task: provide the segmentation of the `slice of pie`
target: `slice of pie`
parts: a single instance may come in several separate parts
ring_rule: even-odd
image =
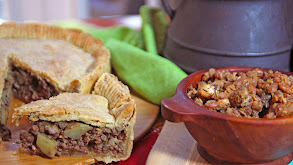
[[[24,153],[41,155],[45,155],[51,158],[55,156],[77,156],[94,158],[99,161],[103,161],[107,163],[114,161],[125,160],[130,156],[133,145],[133,141],[134,137],[133,130],[136,118],[136,114],[134,101],[131,99],[128,87],[123,84],[112,74],[104,73],[95,85],[95,90],[94,94],[69,93],[63,93],[48,100],[41,100],[32,102],[15,109],[12,120],[17,122],[23,116],[27,116],[33,125],[28,130],[20,132],[20,143],[19,152]]]
[[[9,111],[10,101],[12,96],[11,91],[15,97],[27,103],[35,100],[46,99],[64,92],[90,93],[93,89],[96,81],[104,72],[110,72],[110,55],[108,51],[100,40],[94,38],[90,35],[77,30],[63,29],[58,27],[41,24],[26,24],[6,23],[0,25],[0,105],[0,136],[4,140],[8,140],[10,135],[9,131],[6,127]]]

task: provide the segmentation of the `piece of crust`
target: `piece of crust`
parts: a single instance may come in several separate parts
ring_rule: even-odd
[[[88,70],[88,72],[81,77],[77,79],[72,80],[70,84],[63,84],[63,86],[68,86],[66,90],[68,92],[90,93],[94,86],[94,84],[103,72],[111,72],[110,61],[110,54],[108,49],[106,49],[101,40],[93,38],[91,35],[83,33],[79,30],[73,29],[65,29],[57,27],[44,24],[26,23],[27,24],[5,23],[0,26],[0,38],[13,38],[36,39],[61,40],[66,41],[82,49],[86,52],[90,53],[96,59],[95,61]],[[63,89],[52,79],[45,73],[41,73],[33,69],[28,65],[17,58],[12,58],[14,65],[18,66],[32,72],[35,76],[47,79],[49,82],[55,86],[57,90]]]
[[[12,78],[10,72],[11,71],[9,61],[7,58],[2,58],[2,60],[0,56],[0,63],[2,63],[2,65],[0,67],[0,124],[7,126],[9,116],[9,112],[12,99],[12,89],[11,91],[12,85]]]
[[[55,97],[52,97],[48,100],[38,100],[22,106],[15,109],[12,119],[18,126],[18,120],[23,116],[28,116],[31,121],[45,120],[54,122],[59,121],[79,121],[96,126],[106,126],[112,128],[114,127],[115,119],[112,115],[109,114],[108,104],[108,100],[102,96],[89,94],[73,93],[62,93]]]
[[[3,89],[5,84],[5,79],[8,75],[9,69],[9,64],[8,60],[9,62],[8,58],[5,57],[0,55],[0,64],[1,62],[0,69],[0,96],[2,96]]]
[[[12,94],[11,90],[12,86],[12,78],[10,72],[10,67],[8,57],[7,59],[4,55],[0,55],[0,63],[3,65],[0,65],[0,109],[0,142],[3,140],[7,141],[8,140],[11,138],[11,133],[10,133],[10,137],[2,137],[2,136],[4,132],[2,131],[6,129],[10,132],[10,131],[7,127],[10,112],[10,108],[12,99]]]
[[[94,93],[98,95],[101,95],[107,98],[109,101],[110,114],[112,114],[116,119],[116,123],[119,124],[127,125],[129,121],[133,116],[135,113],[135,106],[134,101],[135,100],[131,99],[130,91],[126,85],[119,81],[117,77],[112,74],[104,73],[99,79],[96,83],[94,89]]]

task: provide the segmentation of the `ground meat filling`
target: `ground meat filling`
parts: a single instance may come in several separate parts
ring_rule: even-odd
[[[31,73],[19,67],[12,67],[12,75],[14,79],[13,88],[13,93],[14,97],[18,98],[26,103],[28,103],[32,101],[44,99],[49,99],[50,97],[58,95],[59,93],[55,88],[55,87],[43,79],[39,79],[36,77]]]
[[[293,115],[293,77],[285,75],[278,71],[274,72],[270,69],[267,73],[260,69],[256,69],[249,71],[246,73],[241,72],[237,73],[235,72],[231,73],[226,70],[218,71],[212,68],[202,76],[202,81],[199,82],[196,87],[191,86],[188,88],[187,95],[196,103],[209,109],[219,112],[239,117],[260,118],[271,118],[291,116]]]
[[[13,81],[12,77],[8,74],[8,76],[5,80],[4,87],[2,91],[2,95],[0,105],[0,119],[1,123],[0,128],[0,137],[2,137],[2,140],[6,141],[10,140],[11,136],[11,134],[10,130],[6,127],[9,115],[11,101],[12,99],[12,94],[11,89],[12,91],[12,85]]]
[[[9,141],[11,138],[11,132],[7,127],[2,124],[0,124],[0,142],[1,140],[5,141]]]
[[[28,153],[32,154],[43,155],[42,151],[41,151],[36,143],[38,133],[44,133],[47,137],[47,138],[55,140],[57,143],[57,149],[56,156],[59,156],[63,154],[72,154],[77,152],[86,154],[92,151],[96,153],[106,154],[110,152],[113,154],[123,153],[123,149],[122,145],[125,138],[125,131],[117,129],[111,129],[103,127],[98,127],[92,126],[92,128],[77,139],[72,139],[66,135],[66,130],[71,129],[75,122],[57,122],[40,121],[32,123],[32,127],[27,131],[23,130],[20,134],[20,138],[21,150],[22,153]]]

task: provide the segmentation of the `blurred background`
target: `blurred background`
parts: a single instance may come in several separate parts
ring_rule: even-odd
[[[0,19],[20,21],[26,20],[43,21],[57,20],[72,19],[85,19],[99,17],[103,16],[124,15],[128,15],[139,14],[139,6],[146,4],[152,6],[161,7],[161,0],[0,0]]]

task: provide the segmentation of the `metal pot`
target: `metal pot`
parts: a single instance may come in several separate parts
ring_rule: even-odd
[[[177,7],[172,9],[169,6],[166,0],[162,0],[164,5],[171,18],[164,50],[163,55],[175,63],[184,70],[190,73],[196,71],[213,67],[239,66],[262,67],[286,71],[290,71],[290,51],[292,48],[292,0],[198,0],[185,0],[177,1]]]

